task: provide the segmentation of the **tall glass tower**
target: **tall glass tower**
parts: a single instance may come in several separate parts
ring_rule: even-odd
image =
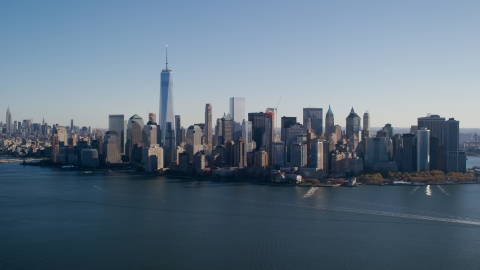
[[[231,97],[230,100],[230,114],[233,119],[233,140],[235,141],[240,137],[242,136],[242,125],[243,121],[245,118],[245,98],[243,97]]]
[[[161,144],[164,148],[164,161],[167,165],[172,161],[176,161],[176,156],[173,152],[176,150],[175,135],[175,122],[174,118],[173,97],[173,73],[168,67],[168,46],[166,46],[166,68],[161,72],[160,79],[160,98],[159,119],[161,130]]]

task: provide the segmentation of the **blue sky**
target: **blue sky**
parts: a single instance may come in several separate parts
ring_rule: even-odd
[[[146,119],[149,111],[159,113],[159,74],[165,65],[165,44],[169,44],[169,67],[174,71],[174,98],[175,114],[181,114],[183,127],[203,121],[205,103],[212,103],[214,119],[228,112],[229,96],[246,97],[246,112],[262,111],[277,104],[279,97],[278,116],[297,116],[300,123],[303,107],[323,107],[325,113],[330,103],[337,123],[343,126],[352,106],[361,117],[367,109],[370,113],[372,126],[382,126],[388,122],[397,127],[405,127],[416,124],[416,118],[431,113],[460,120],[460,127],[480,127],[476,110],[480,91],[480,39],[478,29],[480,23],[480,1],[0,1],[0,106],[4,112],[9,105],[15,121],[31,118],[40,123],[43,116],[49,124],[69,125],[71,118],[79,126],[108,127],[108,114],[139,115]]]

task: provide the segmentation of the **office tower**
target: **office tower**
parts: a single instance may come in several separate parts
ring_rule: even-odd
[[[445,122],[444,128],[444,132],[445,138],[444,136],[445,162],[445,172],[464,172],[467,168],[461,168],[459,164],[461,164],[460,160],[459,151],[459,121],[457,121],[453,118],[451,118]]]
[[[367,152],[365,155],[365,167],[371,170],[373,170],[376,163],[387,163],[390,159],[389,146],[391,146],[391,139],[386,137],[376,137],[374,138],[368,138],[368,145]]]
[[[126,155],[130,158],[130,162],[141,162],[142,158],[143,139],[142,132],[144,125],[143,119],[136,114],[129,118],[127,126],[127,132]]]
[[[290,157],[291,147],[292,143],[296,143],[297,141],[297,136],[306,134],[306,130],[303,126],[299,124],[296,124],[291,126],[285,130],[285,141],[286,153],[287,161],[290,161]]]
[[[445,118],[441,117],[438,115],[429,115],[426,117],[419,117],[418,120],[418,130],[419,130],[424,127],[430,131],[431,136],[435,136],[439,138],[440,145],[443,146],[444,142],[444,137],[443,139],[444,132]]]
[[[247,153],[246,144],[242,136],[238,138],[234,146],[234,157],[233,166],[235,167],[242,168],[247,167]]]
[[[264,168],[268,166],[268,153],[262,150],[263,151],[259,151],[255,152],[254,159],[254,164],[256,167],[260,167]]]
[[[232,125],[232,129],[233,139],[234,140],[241,136],[241,131],[242,123],[245,118],[245,98],[243,97],[231,97],[230,100],[230,117],[231,115],[233,121]]]
[[[225,115],[222,118],[222,130],[223,142],[224,144],[228,142],[233,140],[233,120],[229,113]]]
[[[430,131],[430,136],[438,137],[438,147],[437,154],[438,152],[437,161],[437,169],[442,171],[446,169],[445,166],[445,153],[444,142],[445,144],[444,136],[445,132],[444,130],[445,122],[445,118],[441,117],[438,115],[428,115],[425,117],[419,117],[417,124],[417,131],[424,127]]]
[[[331,134],[335,133],[334,116],[334,115],[329,104],[329,108],[326,114],[325,121],[325,132],[326,138],[330,138]]]
[[[103,155],[105,159],[105,164],[121,163],[121,159],[119,145],[119,134],[115,131],[107,131],[105,135],[105,139],[103,145]]]
[[[171,161],[176,161],[176,141],[175,130],[176,130],[174,118],[173,89],[173,74],[172,70],[168,69],[168,51],[166,51],[166,68],[161,72],[160,87],[160,100],[159,119],[159,123],[161,127],[161,140],[160,144],[164,149],[164,156],[165,154],[164,162],[169,165]],[[168,46],[165,48],[168,49]]]
[[[417,153],[416,144],[416,135],[412,133],[404,133],[402,137],[403,141],[402,165],[402,171],[405,172],[415,172],[417,167],[416,160],[417,160],[417,156],[416,151]]]
[[[54,126],[53,134],[56,135],[57,135],[58,141],[58,142],[61,147],[67,144],[67,136],[65,127],[58,126]]]
[[[366,111],[363,116],[363,130],[370,130],[370,118],[369,111]]]
[[[148,122],[151,123],[144,126],[143,125],[142,134],[142,139],[143,147],[147,148],[154,145],[157,145],[157,124],[156,126],[154,122]]]
[[[273,149],[272,149],[275,136],[275,118],[273,109],[267,109],[266,113],[265,114],[265,141],[264,145],[269,157],[269,164],[272,164]]]
[[[342,139],[342,133],[341,126],[339,125],[335,125],[334,127],[335,133],[334,131],[335,137],[335,144],[338,140]]]
[[[74,123],[73,119],[71,119],[70,132],[73,132],[74,128]]]
[[[297,118],[295,117],[288,117],[284,116],[282,117],[281,118],[281,141],[286,142],[286,130],[297,123]]]
[[[263,138],[265,131],[265,113],[261,112],[257,112],[259,113],[248,113],[248,121],[252,122],[252,138],[255,143],[256,143],[256,147],[254,150],[258,151],[262,145],[263,143]]]
[[[360,123],[361,119],[360,118],[354,111],[353,106],[351,110],[351,111],[347,118],[346,119],[346,135],[348,139],[352,134],[360,135],[358,133],[360,130]]]
[[[213,129],[212,124],[212,105],[208,103],[207,103],[205,107],[205,124],[204,131],[205,143],[207,147],[208,152],[210,152],[213,150],[212,147],[213,146],[212,139],[213,138],[212,133]]]
[[[430,170],[439,170],[438,163],[439,152],[438,154],[439,147],[439,141],[438,137],[434,136],[431,136],[430,139],[430,151],[429,155],[430,161]]]
[[[6,113],[6,122],[5,124],[6,128],[6,132],[7,134],[11,134],[13,130],[12,125],[12,117],[11,113],[9,109],[9,107],[8,106]]]
[[[292,143],[291,147],[290,158],[290,165],[296,167],[306,167],[307,165],[307,145],[304,143]]]
[[[387,137],[392,138],[393,136],[393,128],[391,124],[389,123],[387,123],[383,128],[383,130],[386,134]]]
[[[215,145],[223,145],[224,143],[223,137],[223,133],[222,118],[217,118],[215,129]]]
[[[246,146],[246,151],[248,152],[252,151],[252,123],[249,121],[245,121],[245,118],[242,123],[242,136],[245,142]]]
[[[234,152],[235,142],[231,140],[225,142],[225,149],[224,154],[225,152],[224,160],[227,166],[234,166]]]
[[[285,155],[285,142],[281,141],[275,141],[274,143],[273,141],[272,165],[283,167],[281,166],[285,166],[286,162]]]
[[[148,116],[148,121],[146,125],[157,125],[156,120],[156,114],[154,113],[149,113]]]
[[[323,132],[323,109],[321,108],[303,108],[303,125],[307,127],[307,123],[308,119],[310,119],[311,125],[311,129],[313,129],[316,136],[320,136]]]
[[[144,168],[145,172],[154,172],[159,169],[163,168],[164,161],[163,160],[163,148],[158,145],[154,145],[152,146],[151,146],[146,149],[146,153],[143,155],[146,156],[146,157],[144,161]]]
[[[429,166],[430,161],[429,157],[430,149],[430,130],[424,127],[421,127],[417,132],[417,170],[418,172],[425,171],[429,171],[430,167]]]
[[[198,151],[203,150],[203,146],[201,140],[201,139],[203,135],[201,128],[197,125],[190,125],[186,132],[186,144],[185,148],[190,160],[193,160],[193,157]]]
[[[124,115],[123,114],[119,115],[109,115],[109,131],[114,131],[120,136],[119,141],[120,152],[121,154],[125,154],[125,146],[126,140]]]
[[[324,170],[324,159],[323,161],[324,156],[323,149],[324,151],[323,140],[322,140],[318,138],[314,138],[310,143],[310,153],[311,155],[310,160],[309,167],[314,168],[316,168]]]
[[[182,139],[181,128],[181,116],[179,115],[175,115],[175,130],[176,142],[176,146],[179,146],[184,140]],[[160,144],[160,140],[158,143]]]

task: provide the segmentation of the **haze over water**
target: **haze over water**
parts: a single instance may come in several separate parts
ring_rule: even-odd
[[[159,177],[103,172],[63,171],[53,168],[21,166],[16,163],[0,164],[0,268],[42,268],[47,269],[98,268],[225,269],[311,269],[316,268],[359,269],[381,268],[386,269],[474,269],[479,265],[480,233],[480,185],[446,185],[391,187],[367,186],[355,188],[323,188],[259,186],[246,183],[225,183],[209,181],[190,181]]]

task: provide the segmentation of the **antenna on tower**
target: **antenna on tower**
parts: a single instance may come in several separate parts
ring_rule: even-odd
[[[168,43],[166,46],[166,70],[168,70]]]

